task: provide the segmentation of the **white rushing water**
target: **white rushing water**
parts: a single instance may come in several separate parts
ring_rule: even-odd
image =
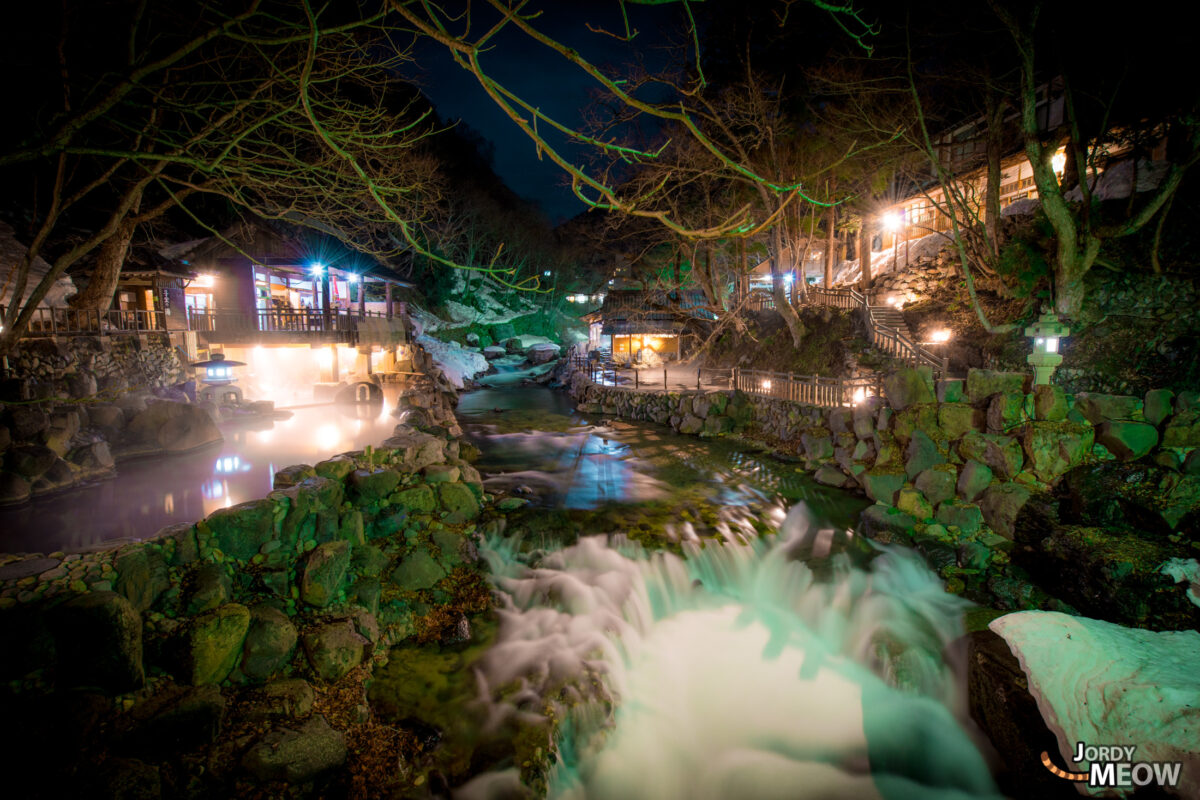
[[[619,538],[588,537],[561,551],[521,557],[518,543],[495,539],[485,551],[504,605],[498,640],[477,667],[481,694],[494,722],[538,713],[551,700],[562,723],[549,796],[560,798],[950,798],[998,796],[987,766],[962,724],[964,691],[946,647],[960,635],[964,602],[944,592],[938,579],[911,550],[885,550],[866,567],[853,566],[846,554],[831,553],[819,575],[800,559],[827,556],[836,537],[820,529],[803,505],[771,512],[779,535],[759,539],[740,511],[728,509],[725,544],[702,547],[685,528],[677,530],[685,556],[648,552]],[[461,798],[504,797],[518,777],[512,771],[480,777],[455,793]],[[500,687],[519,685],[501,698]]]

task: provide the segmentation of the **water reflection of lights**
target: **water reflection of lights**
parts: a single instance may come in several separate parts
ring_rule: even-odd
[[[170,514],[174,512],[174,498],[173,493],[168,492],[164,498],[164,513]]]
[[[251,464],[244,462],[237,454],[232,456],[225,456],[216,460],[214,468],[214,473],[219,474],[231,474],[249,471],[251,468]]]
[[[201,489],[202,496],[206,499],[211,500],[217,500],[226,496],[228,487],[226,482],[222,480],[213,479],[202,484]]]
[[[331,424],[327,424],[318,428],[315,432],[315,440],[318,446],[322,448],[334,448],[338,446],[342,438],[341,433],[336,425]]]

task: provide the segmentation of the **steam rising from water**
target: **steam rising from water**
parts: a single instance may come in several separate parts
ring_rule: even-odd
[[[886,550],[864,569],[837,552],[829,560],[832,574],[821,579],[795,556],[830,547],[834,539],[818,529],[803,505],[773,514],[780,534],[770,540],[752,538],[752,528],[731,517],[728,542],[702,548],[693,536],[681,536],[685,557],[645,551],[621,538],[588,537],[569,548],[532,559],[518,555],[513,542],[493,541],[485,551],[504,602],[499,638],[477,668],[481,691],[495,725],[507,718],[536,714],[548,698],[560,699],[559,759],[550,781],[552,798],[712,797],[911,798],[991,797],[996,793],[985,763],[956,719],[961,694],[955,672],[943,657],[948,644],[961,634],[962,601],[945,593],[936,577],[911,551]],[[487,776],[462,788],[457,797],[493,797],[516,778],[512,773]],[[500,700],[498,688],[515,682],[521,687]]]

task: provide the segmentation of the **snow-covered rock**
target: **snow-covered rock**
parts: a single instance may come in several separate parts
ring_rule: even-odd
[[[1003,616],[990,623],[990,629],[1005,640],[1028,678],[1029,689],[1049,729],[1057,736],[1060,752],[1056,760],[1070,771],[1087,771],[1090,765],[1072,761],[1078,741],[1093,745],[1137,745],[1132,762],[1183,762],[1179,786],[1168,790],[1182,797],[1200,797],[1200,633],[1193,631],[1154,632],[1056,612],[1026,611]],[[1106,790],[1093,790],[1082,784],[1079,791],[1099,796]],[[1128,796],[1131,788],[1108,796]]]
[[[483,348],[482,353],[486,359],[491,360],[504,358],[507,354],[506,348],[498,345],[492,345],[487,347]]]
[[[448,379],[457,388],[463,388],[465,381],[488,370],[488,363],[482,354],[464,349],[457,342],[446,343],[423,334],[417,337],[417,342],[426,350]]]
[[[505,344],[510,352],[526,352],[535,345],[552,343],[548,337],[529,334],[523,334],[506,339]]]
[[[1095,180],[1093,195],[1096,199],[1103,200],[1119,199],[1128,197],[1134,181],[1134,162],[1130,158],[1114,165],[1100,174]],[[1148,161],[1140,158],[1137,163],[1136,189],[1138,193],[1154,190],[1161,183],[1170,168],[1170,164],[1165,161]],[[1063,195],[1068,201],[1079,202],[1082,198],[1081,189],[1077,186]]]
[[[26,255],[28,248],[17,240],[15,232],[7,223],[0,222],[0,304],[8,305],[11,301],[12,287],[15,283],[19,266]],[[60,308],[66,306],[67,299],[76,294],[77,290],[71,278],[65,274],[54,281],[49,290],[38,304],[39,308],[54,307]],[[27,301],[39,283],[50,270],[50,265],[40,257],[35,257],[28,272],[26,285],[22,294],[22,301]]]
[[[1195,559],[1189,559],[1173,558],[1163,564],[1160,568],[1160,572],[1173,578],[1176,583],[1188,582],[1187,596],[1194,605],[1200,607],[1200,563]]]
[[[551,342],[542,342],[530,346],[525,352],[526,356],[532,364],[542,364],[553,360],[558,357],[560,350],[559,345]]]

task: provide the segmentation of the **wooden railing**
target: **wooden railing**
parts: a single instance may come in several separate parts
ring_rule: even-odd
[[[948,357],[924,347],[902,335],[899,331],[876,320],[874,310],[868,307],[866,311],[871,344],[886,355],[901,361],[910,366],[915,367],[924,365],[931,367],[935,376],[948,374]]]
[[[37,308],[34,312],[25,335],[33,337],[46,336],[93,334],[127,334],[166,330],[165,316],[162,311],[123,310],[115,309],[104,312],[92,309],[50,308]],[[6,312],[6,308],[0,304],[0,319]]]
[[[882,376],[878,375],[852,379],[846,379],[734,368],[712,368],[702,367],[697,370],[695,389],[700,392],[706,388],[715,390],[734,389],[750,394],[775,398],[793,402],[824,407],[850,407],[868,396],[879,396],[882,392]],[[667,372],[662,372],[662,383],[658,384],[656,370],[645,370],[646,376],[638,375],[641,371],[623,367],[604,361],[590,360],[581,356],[575,356],[568,360],[574,370],[586,373],[591,381],[603,385],[618,386],[622,385],[636,389],[667,385]]]
[[[311,309],[265,310],[254,312],[216,312],[192,309],[189,312],[189,324],[192,330],[204,333],[231,334],[274,333],[330,333],[351,334],[357,331],[359,321],[369,318],[389,318],[384,312],[330,309],[328,313]]]
[[[808,290],[809,302],[813,304],[848,309],[854,309],[866,307],[866,297],[853,288],[841,289],[828,289],[812,285]]]

